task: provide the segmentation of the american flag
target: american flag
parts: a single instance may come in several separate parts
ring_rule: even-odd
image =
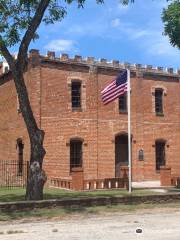
[[[123,71],[119,73],[115,80],[114,80],[107,86],[101,91],[102,100],[105,105],[111,102],[117,98],[122,95],[126,92],[127,92],[127,81],[128,75],[127,70],[123,70]]]

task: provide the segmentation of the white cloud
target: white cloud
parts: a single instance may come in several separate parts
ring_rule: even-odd
[[[114,27],[119,27],[120,25],[120,19],[118,18],[116,18],[111,21],[111,26]]]
[[[51,40],[45,47],[45,49],[56,51],[74,51],[76,49],[75,46],[75,42],[71,40],[59,39],[55,39],[57,40]]]
[[[155,38],[150,41],[149,41],[148,53],[153,56],[162,56],[179,58],[180,56],[179,50],[171,46],[169,42],[168,38],[167,38],[163,36],[161,37]]]
[[[82,27],[82,24],[81,26],[79,25],[74,25],[72,26],[68,29],[68,33],[74,33],[78,34],[83,35],[86,33],[85,28]]]
[[[131,30],[131,33],[130,38],[133,39],[137,39],[142,38],[146,36],[151,35],[151,31],[149,31],[141,29],[136,29],[135,32],[132,28]]]
[[[66,34],[80,37],[83,36],[93,36],[100,37],[104,35],[105,32],[106,34],[108,27],[108,23],[104,21],[105,22],[101,21],[102,19],[99,21],[92,22],[94,21],[83,23],[80,25],[73,25],[67,30]]]

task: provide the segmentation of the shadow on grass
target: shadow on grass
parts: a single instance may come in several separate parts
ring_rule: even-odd
[[[16,201],[14,202],[19,201],[24,201],[25,200],[25,196],[23,195],[18,195],[11,193],[13,194],[8,194],[1,196],[0,197],[0,202],[9,202],[14,201],[12,202]]]
[[[80,198],[89,197],[104,197],[123,196],[128,195],[128,192],[125,190],[111,190],[113,191],[104,190],[88,192],[78,192],[65,190],[59,189],[51,189],[45,188],[44,191],[44,198],[45,200],[52,199],[72,198],[76,198],[76,197]],[[0,188],[0,202],[13,202],[24,201],[25,199],[25,189],[21,188],[16,188],[10,189],[4,188]]]
[[[3,221],[15,220],[22,219],[33,218],[31,217],[40,218],[46,218],[61,217],[66,216],[72,214],[77,214],[75,213],[81,214],[86,213],[90,213],[90,211],[86,210],[89,208],[83,207],[72,207],[70,208],[66,207],[62,207],[64,208],[44,208],[40,209],[24,210],[23,211],[19,210],[13,211],[15,210],[0,210],[0,222]]]
[[[133,196],[141,196],[159,194],[165,194],[148,190],[134,190],[130,195],[127,190],[123,189],[115,190],[101,190],[82,192],[78,192],[66,190],[49,188],[45,188],[44,191],[44,199],[47,200],[53,199],[74,198],[85,198],[90,197],[88,198],[99,197],[112,197]],[[23,188],[19,188],[7,189],[0,188],[0,202],[13,202],[24,201],[25,199],[25,191],[27,191]],[[172,193],[177,194],[175,193],[180,193],[180,189],[174,188],[170,189],[169,188],[167,193]]]
[[[172,188],[167,191],[170,193],[180,193],[180,188]]]

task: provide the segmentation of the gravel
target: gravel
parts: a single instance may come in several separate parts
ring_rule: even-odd
[[[34,221],[25,223],[17,221],[4,223],[0,222],[0,240],[34,240],[32,239],[39,240],[116,240],[120,239],[125,240],[138,240],[136,239],[153,240],[161,239],[166,240],[180,240],[180,211],[167,209],[167,210],[160,211],[153,209],[148,211],[129,214],[125,213],[115,213],[100,215],[86,215],[88,216],[75,215],[70,218],[63,220],[57,219],[49,221],[44,220],[40,221]]]

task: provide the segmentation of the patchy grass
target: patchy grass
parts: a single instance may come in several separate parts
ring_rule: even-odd
[[[84,217],[82,216],[87,217],[87,215],[103,215],[110,214],[127,213],[131,213],[139,211],[152,211],[152,209],[157,209],[157,211],[161,210],[165,211],[164,210],[168,209],[168,213],[170,209],[179,210],[180,208],[180,202],[173,202],[175,203],[154,204],[150,203],[144,204],[131,204],[127,205],[123,204],[113,205],[104,206],[84,207],[79,207],[63,208],[59,207],[47,208],[30,210],[8,211],[1,211],[0,209],[0,222],[3,221],[17,220],[21,219],[28,220],[28,218],[31,222],[33,218],[37,220],[57,218],[62,219],[69,217],[76,216],[76,219],[78,216]],[[53,229],[52,232],[57,232],[57,229]],[[18,232],[13,232],[11,233],[7,233],[10,234],[16,233]],[[4,234],[3,232],[0,234]]]
[[[121,190],[123,189],[117,190],[98,190],[94,191],[78,192],[66,190],[49,188],[45,188],[44,191],[44,199],[58,199],[70,197],[70,198],[75,197],[114,197],[127,196],[132,195],[134,196],[143,195],[162,194],[164,193],[162,193],[155,192],[148,190],[134,190],[131,194],[126,190]],[[25,200],[25,189],[21,188],[14,188],[10,189],[6,188],[0,188],[0,202],[8,202],[21,201]]]
[[[57,207],[38,209],[28,210],[14,211],[10,211],[0,210],[0,221],[6,221],[19,219],[38,218],[49,218],[58,217],[63,218],[70,215],[77,214],[102,214],[110,212],[129,212],[144,209],[159,208],[163,207],[164,208],[168,207],[173,208],[180,208],[180,203],[176,203],[168,204],[137,204],[139,205],[133,204],[129,205],[121,204],[117,205],[86,207],[70,207],[65,208]],[[160,193],[147,190],[134,190],[130,195],[127,190],[103,190],[87,192],[79,192],[63,190],[50,188],[45,188],[44,193],[44,199],[53,199],[72,198],[81,197],[79,198],[88,197],[113,197],[130,196],[128,195],[137,196],[141,196],[159,194],[163,194],[165,193]],[[24,200],[25,193],[25,189],[19,188],[8,189],[6,188],[0,188],[0,202],[7,202],[20,201]],[[179,192],[179,189],[171,189],[167,192]],[[0,234],[4,234],[3,232]]]

